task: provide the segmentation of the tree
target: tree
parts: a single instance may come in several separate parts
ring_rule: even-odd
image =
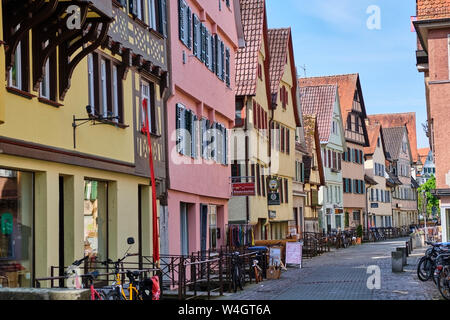
[[[423,202],[422,197],[421,195],[424,190],[425,192],[427,203],[427,217],[430,217],[432,213],[433,207],[439,209],[439,199],[433,195],[432,196],[431,191],[436,189],[436,180],[435,176],[431,176],[433,177],[430,179],[424,184],[419,187],[418,192],[419,206],[419,210],[422,211],[422,205],[423,207],[422,200]],[[440,211],[441,210],[437,210],[439,216]]]

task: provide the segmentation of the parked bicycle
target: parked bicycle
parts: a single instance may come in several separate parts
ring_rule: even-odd
[[[235,252],[227,255],[231,257],[231,284],[232,290],[236,293],[238,288],[241,290],[243,290],[245,283],[245,274],[243,270],[242,269],[242,263],[239,252]]]
[[[134,238],[128,238],[126,242],[130,245],[124,256],[116,261],[112,261],[111,259],[101,262],[104,266],[113,265],[114,267],[115,280],[112,286],[106,287],[105,300],[142,300],[142,291],[139,287],[139,281],[137,280],[142,272],[143,271],[133,271],[127,270],[126,275],[129,281],[129,284],[122,283],[121,275],[124,273],[123,268],[121,268],[122,262],[127,258],[134,255],[128,253],[134,243]]]
[[[434,274],[434,278],[436,281],[437,286],[440,293],[446,300],[450,300],[450,253],[440,253],[436,259],[436,266]]]
[[[431,279],[436,283],[436,278],[434,277],[434,273],[436,266],[436,259],[440,254],[445,252],[450,249],[450,243],[433,243],[427,241],[426,244],[432,246],[426,250],[425,256],[420,259],[417,268],[417,273],[419,280],[425,282]]]
[[[89,284],[90,292],[90,300],[104,300],[105,297],[103,291],[97,291],[94,286],[94,280],[98,277],[99,273],[98,271],[95,271],[82,276],[79,266],[86,260],[90,257],[86,256],[79,260],[74,261],[67,269],[65,273],[65,277],[67,278],[67,287],[76,289],[80,289],[84,287],[83,285],[82,278],[86,278]]]

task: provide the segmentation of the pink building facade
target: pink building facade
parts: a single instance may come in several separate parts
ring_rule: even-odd
[[[417,21],[413,23],[418,36],[417,65],[418,71],[424,73],[426,101],[427,99],[428,135],[432,151],[434,156],[436,169],[436,187],[435,194],[439,197],[440,201],[442,232],[442,241],[450,241],[450,148],[448,139],[450,135],[449,116],[448,108],[450,99],[450,0],[417,0]]]
[[[168,165],[169,182],[168,189],[168,211],[160,219],[161,231],[161,254],[183,255],[224,245],[226,240],[226,226],[228,219],[228,202],[231,192],[230,188],[229,143],[229,129],[234,126],[235,110],[235,56],[239,46],[244,44],[240,26],[240,10],[239,1],[181,0],[170,1],[169,10],[170,43],[171,51],[169,65],[171,65],[170,82],[170,96],[167,103]]]

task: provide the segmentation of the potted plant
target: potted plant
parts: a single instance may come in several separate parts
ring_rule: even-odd
[[[356,233],[357,231],[357,244],[361,244],[362,243],[363,231],[362,225],[359,225],[357,228]]]

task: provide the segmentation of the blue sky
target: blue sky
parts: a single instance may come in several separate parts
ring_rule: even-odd
[[[408,112],[416,112],[418,148],[428,147],[428,141],[422,128],[422,123],[426,122],[426,104],[423,74],[417,71],[415,62],[416,36],[411,30],[410,16],[415,15],[415,0],[266,0],[268,11],[268,20],[269,28],[292,27],[296,63],[299,75],[305,76],[302,66],[306,66],[306,77],[338,74],[359,73],[366,107],[368,114]],[[368,8],[374,5],[380,9],[380,30],[370,30],[366,24],[373,12],[367,13]]]

